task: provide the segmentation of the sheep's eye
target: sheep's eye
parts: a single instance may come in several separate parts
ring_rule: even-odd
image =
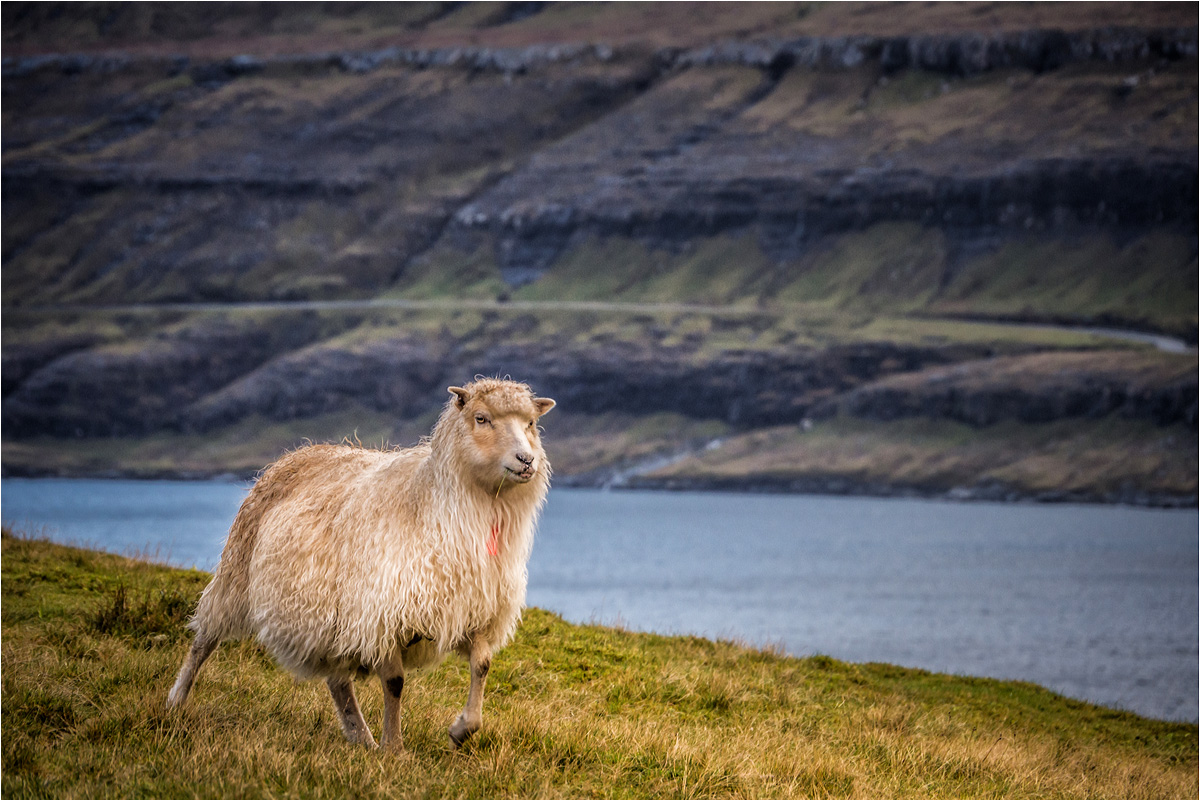
[[[476,415],[475,420],[477,424],[482,425],[486,424],[488,421],[486,417],[482,415]]]

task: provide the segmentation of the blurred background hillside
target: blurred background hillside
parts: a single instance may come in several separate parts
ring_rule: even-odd
[[[544,422],[557,483],[1092,500],[1195,506],[1197,487],[1197,3],[3,3],[3,468],[5,475],[247,475],[304,439],[407,445],[429,431],[450,386],[477,374],[512,375],[561,404]]]

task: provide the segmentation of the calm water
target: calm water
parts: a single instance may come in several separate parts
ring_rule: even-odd
[[[1198,513],[1097,506],[962,504],[935,501],[690,493],[613,492],[553,490],[530,564],[529,602],[578,622],[596,621],[667,633],[689,633],[779,645],[795,655],[822,653],[849,661],[881,661],[947,672],[1029,680],[1071,696],[1167,719],[1196,720],[1198,681]],[[187,566],[213,567],[247,484],[13,479],[1,483],[4,523],[66,541],[118,552],[138,552]]]

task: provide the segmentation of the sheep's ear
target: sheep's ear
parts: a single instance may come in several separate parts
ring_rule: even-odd
[[[456,396],[455,402],[458,409],[463,409],[468,398],[468,392],[464,388],[453,386],[447,388],[449,392]]]
[[[551,410],[556,404],[555,400],[548,398],[534,398],[533,402],[537,410],[539,417]]]

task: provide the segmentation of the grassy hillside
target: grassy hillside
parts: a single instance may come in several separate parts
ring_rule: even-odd
[[[186,710],[168,714],[163,700],[187,646],[183,623],[208,576],[13,536],[3,535],[3,795],[8,798],[122,796],[181,797],[628,797],[1194,797],[1197,789],[1197,726],[1158,722],[1069,700],[1030,684],[945,676],[879,664],[853,665],[820,656],[800,660],[731,643],[572,625],[545,611],[528,610],[515,642],[496,657],[489,681],[484,728],[461,752],[451,752],[445,730],[465,698],[468,675],[455,661],[406,685],[403,753],[373,753],[344,743],[326,692],[319,683],[297,685],[252,644],[226,645],[204,668]],[[382,701],[375,681],[358,683],[367,722],[378,727]]]
[[[1197,342],[1196,7],[1181,3],[746,3],[70,4],[4,4],[2,429],[4,474],[249,474],[304,439],[409,444],[426,433],[450,386],[478,374],[515,376],[561,402],[547,429],[558,478],[599,484],[630,473],[651,481],[757,486],[823,479],[936,492],[1000,483],[1015,494],[1196,502],[1196,364],[1157,354],[1151,381],[1116,356],[1113,369],[1003,370],[1004,382],[935,382],[936,369],[951,363],[985,376],[999,357],[1092,349],[1097,363],[1129,345],[1078,331],[1002,328],[1000,320],[1146,329]],[[717,437],[730,444],[696,456]],[[935,421],[916,434],[911,417]]]

